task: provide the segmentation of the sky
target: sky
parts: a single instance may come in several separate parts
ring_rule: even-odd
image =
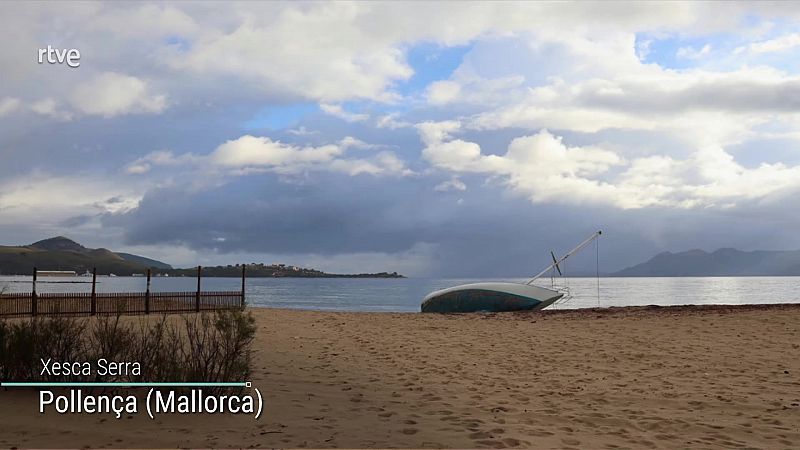
[[[800,248],[800,8],[796,3],[610,2],[406,2],[244,3],[2,2],[0,10],[0,140],[0,245],[25,244],[62,234],[85,245],[141,254],[179,266],[256,262],[293,264],[335,272],[397,271],[411,276],[508,277],[535,274],[550,259],[550,249],[562,254],[596,230],[604,231],[598,250],[602,273],[640,263],[658,252],[726,248],[778,250]],[[80,67],[37,62],[38,48],[79,49]],[[596,254],[592,248],[566,270],[594,270]]]

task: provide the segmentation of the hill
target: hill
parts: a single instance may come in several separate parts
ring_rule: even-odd
[[[142,273],[150,267],[161,269],[172,268],[168,264],[135,255],[115,253],[107,249],[89,249],[74,241],[62,236],[58,236],[40,241],[26,246],[0,246],[0,274],[27,275],[32,273],[32,268],[36,267],[40,270],[71,270],[80,274],[89,271],[95,266],[100,274],[131,275],[135,273]]]
[[[710,253],[702,250],[696,249],[677,253],[665,252],[658,254],[646,262],[621,270],[610,275],[618,277],[637,277],[660,276],[664,277],[701,276],[800,276],[800,250],[794,251],[752,251],[748,252],[730,248],[723,248]]]
[[[130,254],[128,253],[116,252],[117,255],[130,262],[136,263],[148,267],[158,269],[165,269],[167,270],[174,268],[170,265],[157,260],[152,259],[137,255]]]

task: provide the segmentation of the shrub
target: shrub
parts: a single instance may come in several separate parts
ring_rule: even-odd
[[[140,320],[123,320],[120,315],[78,319],[58,317],[8,321],[0,320],[0,378],[11,381],[55,381],[54,376],[41,375],[42,364],[39,359],[74,362],[95,362],[102,357],[110,361],[140,362],[142,372],[140,376],[126,375],[105,378],[101,381],[136,381],[159,382],[204,381],[246,381],[250,373],[252,346],[256,330],[255,321],[251,313],[238,310],[227,310],[185,316],[181,318],[165,316]],[[98,379],[78,375],[67,378],[58,377],[58,381],[98,381]]]

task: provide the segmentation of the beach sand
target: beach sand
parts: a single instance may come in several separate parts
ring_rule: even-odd
[[[258,421],[246,416],[162,416],[153,422],[144,414],[118,420],[110,416],[38,414],[35,392],[0,392],[0,447],[514,447],[518,446],[592,448],[702,447],[733,446],[784,448],[800,446],[800,305],[728,307],[655,307],[492,314],[444,315],[321,312],[254,309],[259,326],[252,382],[266,395],[265,415]]]

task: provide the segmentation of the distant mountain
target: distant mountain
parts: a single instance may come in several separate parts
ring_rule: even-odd
[[[63,236],[59,236],[42,240],[34,243],[29,246],[30,247],[42,250],[51,251],[67,251],[84,252],[88,250],[87,248]]]
[[[131,275],[135,273],[144,273],[148,268],[165,269],[172,269],[169,265],[162,262],[135,255],[115,253],[107,249],[89,249],[74,241],[62,236],[41,240],[28,246],[0,246],[0,274],[9,274],[24,275],[31,274],[33,267],[43,270],[70,270],[79,273],[84,273],[96,267],[99,274]]]
[[[800,276],[800,250],[794,251],[754,251],[748,252],[730,248],[723,248],[710,253],[705,251],[696,249],[678,253],[664,252],[657,255],[646,262],[621,270],[610,275],[620,277],[640,277],[657,276],[670,277],[693,276]]]
[[[140,256],[127,253],[116,252],[117,255],[128,261],[142,265],[147,267],[159,269],[174,269],[171,265],[164,263],[160,261]]]

